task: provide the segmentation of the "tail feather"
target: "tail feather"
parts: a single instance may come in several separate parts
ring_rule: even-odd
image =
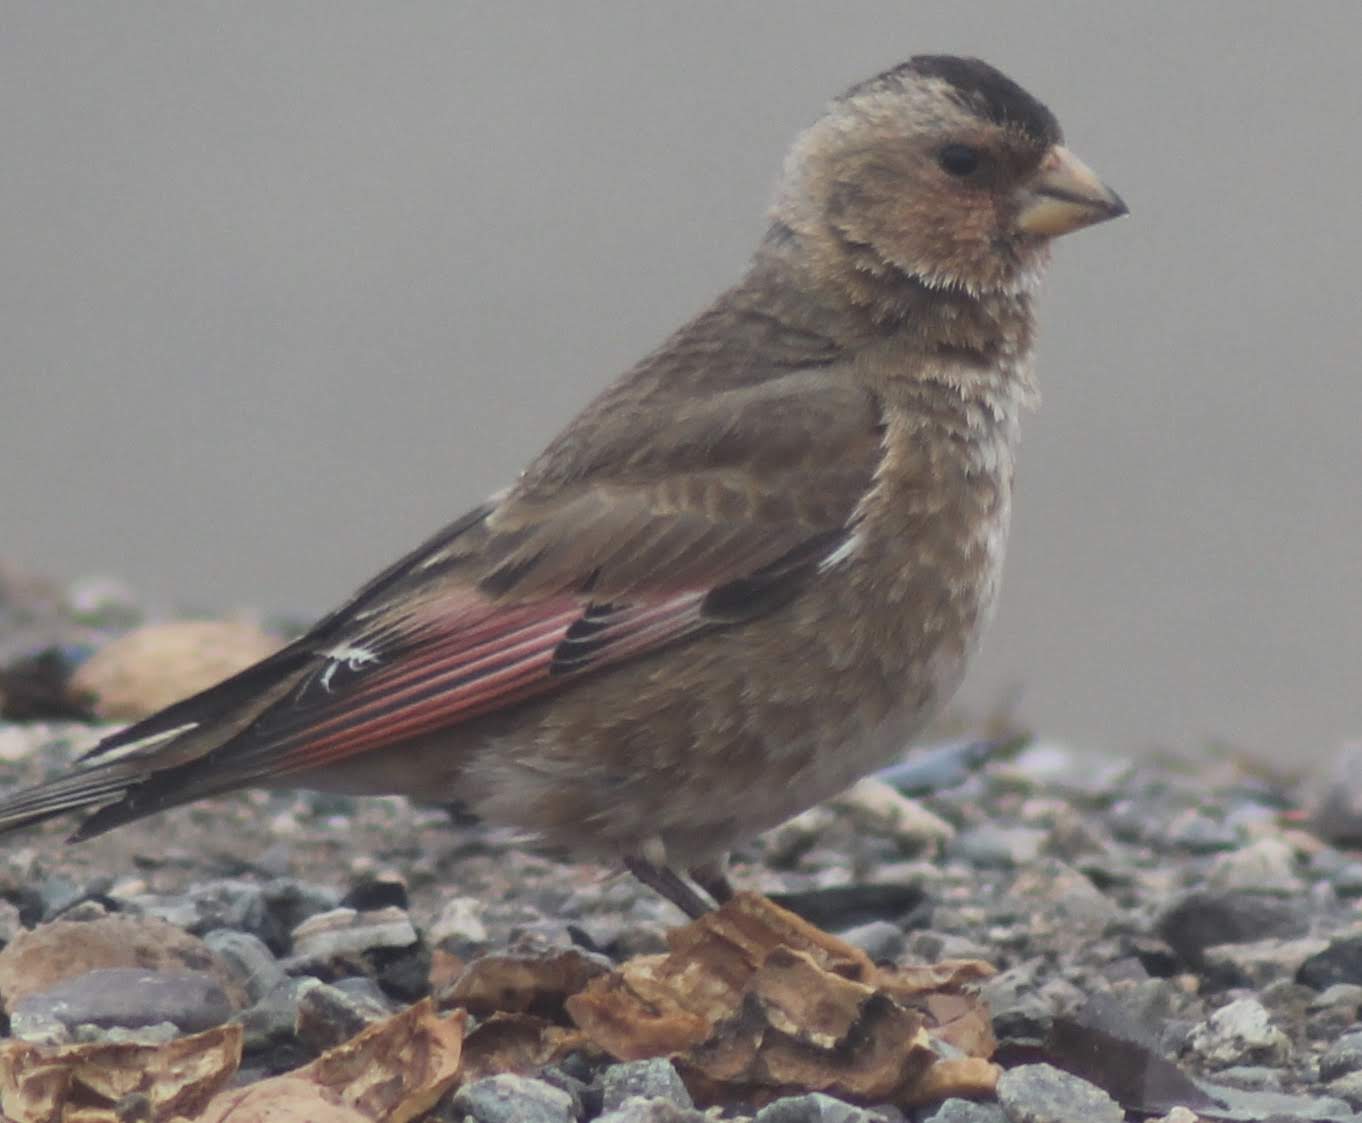
[[[124,762],[88,766],[54,780],[21,791],[0,803],[0,835],[70,812],[120,799],[139,782],[140,770]]]

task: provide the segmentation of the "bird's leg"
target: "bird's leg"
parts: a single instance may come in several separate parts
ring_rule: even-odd
[[[693,867],[688,870],[689,876],[698,886],[712,897],[717,904],[722,905],[732,899],[735,891],[727,876],[725,857]]]
[[[679,874],[669,867],[657,865],[641,857],[629,857],[624,860],[624,865],[635,878],[678,907],[692,919],[698,918],[713,909]]]

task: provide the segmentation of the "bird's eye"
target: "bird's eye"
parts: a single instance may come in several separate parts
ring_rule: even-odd
[[[965,177],[975,172],[980,165],[980,153],[975,149],[961,144],[951,144],[941,148],[937,155],[938,164],[949,174],[958,177]]]

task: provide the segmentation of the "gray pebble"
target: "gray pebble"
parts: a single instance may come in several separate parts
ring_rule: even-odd
[[[1298,981],[1319,990],[1338,984],[1362,984],[1362,936],[1352,935],[1336,939],[1326,948],[1303,963],[1298,973]]]
[[[1293,939],[1272,939],[1211,946],[1204,950],[1204,965],[1217,978],[1233,985],[1246,985],[1258,990],[1276,981],[1294,979],[1304,963],[1327,948],[1327,941],[1310,937]]]
[[[24,929],[18,907],[7,899],[0,898],[0,947],[9,943]]]
[[[1275,893],[1290,895],[1300,892],[1305,886],[1297,871],[1297,862],[1295,853],[1289,844],[1279,838],[1267,837],[1258,840],[1245,847],[1219,855],[1213,862],[1207,875],[1209,889],[1228,892],[1245,891]]]
[[[631,1097],[618,1107],[596,1118],[595,1123],[715,1123],[709,1116],[693,1108],[682,1107],[669,1100]]]
[[[687,1089],[670,1061],[665,1058],[652,1058],[611,1065],[602,1074],[601,1081],[604,1109],[610,1110],[622,1105],[625,1100],[634,1097],[667,1100],[684,1108],[692,1108],[694,1104]]]
[[[286,973],[263,941],[250,933],[231,929],[219,929],[209,932],[203,937],[204,943],[224,960],[233,974],[241,983],[252,1003],[257,1002],[286,979]]]
[[[388,1016],[390,1009],[380,992],[375,996],[366,992],[355,993],[324,983],[307,989],[298,996],[295,1029],[297,1037],[304,1045],[319,1053],[353,1037],[373,1022]]]
[[[380,949],[409,947],[419,940],[407,912],[395,906],[366,912],[359,912],[350,908],[338,908],[309,917],[292,931],[293,961],[325,963]]]
[[[906,935],[899,926],[887,920],[875,920],[840,932],[839,936],[848,943],[863,950],[873,961],[897,961],[906,948]]]
[[[1084,1123],[1124,1123],[1125,1113],[1107,1093],[1098,1087],[1047,1064],[1032,1064],[1017,1067],[1004,1072],[998,1083],[997,1094],[999,1102],[1009,1123],[1075,1123],[1080,1120]]]
[[[852,1105],[822,1093],[814,1093],[800,1096],[778,1099],[759,1111],[752,1123],[878,1123],[883,1117],[869,1110]]]
[[[432,946],[441,946],[462,955],[484,950],[487,946],[490,938],[485,921],[486,905],[476,897],[460,896],[447,899],[427,931],[427,938]]]
[[[145,1027],[168,1021],[186,1033],[199,1032],[228,1021],[233,1010],[219,982],[204,973],[184,971],[158,971],[129,967],[100,968],[65,980],[41,992],[26,996],[11,1011],[16,1037],[24,1026],[56,1022],[68,1027],[88,1024],[104,1027]]]
[[[1288,1062],[1291,1054],[1291,1043],[1284,1033],[1273,1024],[1267,1011],[1259,1000],[1246,998],[1231,1003],[1221,1008],[1193,1029],[1188,1044],[1208,1065],[1218,1068],[1259,1063],[1280,1065]]]
[[[37,893],[42,903],[44,919],[51,919],[86,896],[86,889],[65,876],[54,874],[42,880],[37,887]]]
[[[299,1003],[302,997],[309,989],[325,985],[318,979],[313,977],[289,978],[232,1020],[242,1024],[244,1033],[243,1047],[247,1052],[270,1048],[293,1037],[297,1023]]]
[[[1167,824],[1165,839],[1168,845],[1194,853],[1205,854],[1233,849],[1241,843],[1238,833],[1223,823],[1195,810],[1189,810],[1175,817]]]
[[[282,932],[290,932],[308,917],[335,908],[340,900],[340,893],[332,887],[318,885],[295,878],[274,878],[263,886],[264,898]]]
[[[1217,1083],[1228,1084],[1241,1089],[1268,1091],[1281,1091],[1282,1075],[1280,1070],[1258,1065],[1237,1065],[1218,1070],[1214,1076]]]
[[[193,886],[188,896],[199,912],[198,926],[201,932],[218,928],[232,928],[259,934],[266,931],[270,920],[268,907],[262,889],[258,884],[240,879],[222,879]]]
[[[1319,1060],[1319,1074],[1322,1079],[1330,1080],[1355,1072],[1362,1072],[1362,1031],[1343,1035],[1330,1044]]]
[[[1354,1071],[1335,1078],[1328,1083],[1327,1087],[1329,1092],[1350,1104],[1354,1108],[1362,1106],[1362,1071]]]
[[[1195,891],[1180,897],[1157,921],[1158,933],[1181,958],[1194,967],[1202,965],[1204,950],[1211,946],[1256,941],[1268,938],[1289,938],[1305,935],[1309,926],[1308,917],[1291,901],[1262,894],[1245,892],[1221,893]]]
[[[1002,867],[1023,866],[1035,861],[1042,852],[1049,833],[1045,830],[1021,826],[1005,827],[992,824],[984,824],[960,834],[948,847],[948,854],[960,857],[972,863],[987,867]]]
[[[572,1097],[566,1092],[542,1081],[509,1074],[500,1074],[475,1081],[460,1088],[454,1096],[453,1105],[456,1112],[461,1112],[480,1123],[574,1123]]]
[[[923,1123],[1007,1123],[1007,1119],[1000,1105],[993,1103],[978,1103],[968,1100],[953,1098],[943,1102],[934,1113],[926,1117]]]

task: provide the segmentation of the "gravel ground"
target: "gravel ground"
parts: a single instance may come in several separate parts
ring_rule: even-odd
[[[1357,840],[1346,789],[1357,760],[1342,757],[1326,823],[1298,812],[1306,797],[1217,755],[1194,764],[1109,759],[1035,740],[1003,747],[951,744],[923,754],[764,836],[735,855],[734,882],[769,894],[881,960],[987,959],[1000,972],[984,986],[1005,1071],[996,1102],[950,1101],[904,1113],[812,1096],[786,1098],[754,1114],[760,1123],[926,1119],[949,1123],[1144,1119],[1362,1120],[1362,854],[1330,839]],[[627,878],[527,851],[510,836],[398,798],[352,799],[303,793],[247,793],[178,809],[77,847],[62,845],[68,825],[51,823],[7,839],[0,853],[0,944],[56,920],[155,916],[205,940],[233,969],[221,986],[200,976],[163,993],[85,974],[54,998],[39,993],[9,1010],[9,1034],[53,1041],[138,1025],[185,1031],[235,985],[247,1042],[242,1080],[293,1068],[371,1019],[423,996],[435,949],[470,960],[485,952],[576,947],[617,960],[664,950],[663,932],[681,916]],[[668,1063],[563,1066],[539,1079],[501,1075],[467,1085],[441,1103],[432,1118],[456,1120],[688,1120],[753,1117],[742,1103],[706,1116],[696,1111]],[[0,787],[31,783],[67,762],[109,728],[82,722],[0,721]],[[0,598],[0,668],[20,657],[5,645]]]

